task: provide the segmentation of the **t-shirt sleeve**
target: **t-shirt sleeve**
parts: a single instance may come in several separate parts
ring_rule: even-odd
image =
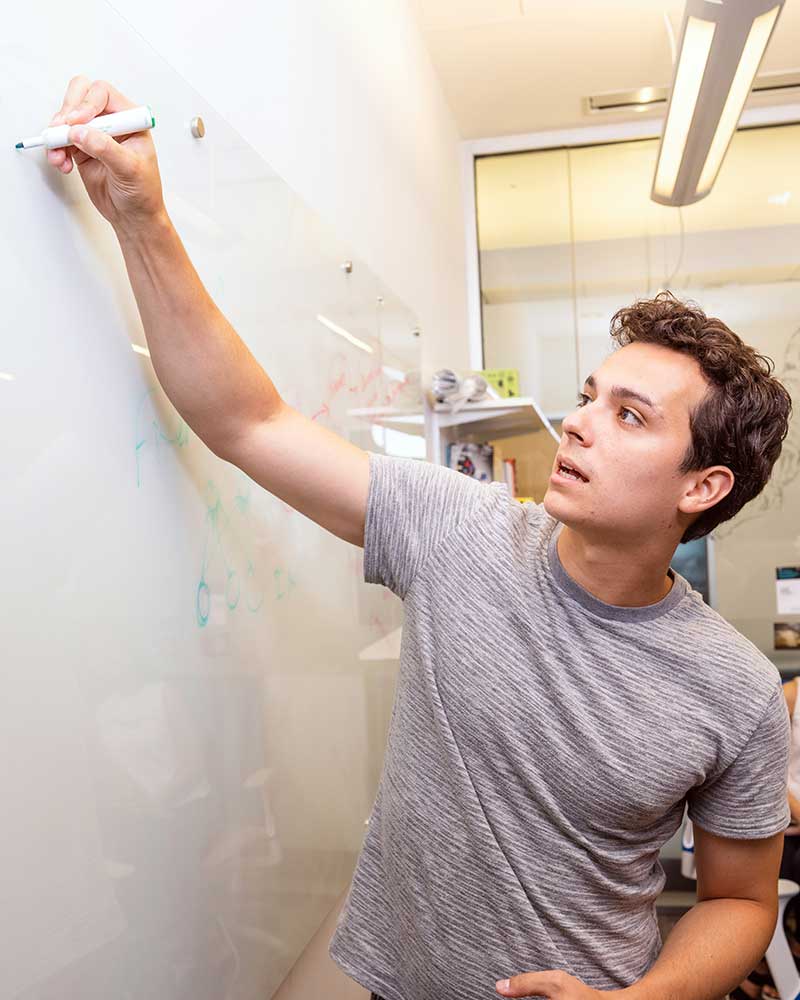
[[[788,764],[791,726],[782,689],[778,685],[770,697],[765,709],[739,754],[719,773],[711,776],[688,795],[688,816],[701,827],[716,835],[739,839],[768,837],[784,830],[790,821],[787,793],[788,783]]]
[[[441,542],[461,524],[497,501],[500,484],[481,483],[459,472],[428,462],[369,453],[370,475],[364,535],[364,574],[366,582],[383,584],[403,599],[413,581]]]

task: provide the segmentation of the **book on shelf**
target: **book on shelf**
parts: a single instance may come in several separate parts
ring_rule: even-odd
[[[466,442],[454,442],[448,445],[446,455],[446,463],[448,467],[471,477],[481,482],[491,482],[493,478],[493,458],[494,450],[491,445]]]
[[[512,497],[516,497],[517,493],[516,458],[503,458],[502,462],[503,470],[503,478],[508,488],[509,492]]]

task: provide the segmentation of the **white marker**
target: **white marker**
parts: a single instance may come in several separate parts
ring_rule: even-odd
[[[151,106],[140,106],[119,112],[97,117],[85,123],[64,124],[47,128],[38,136],[24,139],[16,144],[17,150],[43,146],[49,149],[58,149],[70,145],[68,136],[70,128],[79,125],[93,128],[113,136],[139,132],[156,126]]]

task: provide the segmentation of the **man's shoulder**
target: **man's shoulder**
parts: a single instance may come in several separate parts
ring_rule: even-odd
[[[781,682],[780,673],[774,663],[749,639],[740,632],[717,611],[709,606],[696,591],[690,590],[675,611],[673,621],[676,632],[681,635],[682,646],[696,650],[697,665],[703,680],[714,684],[722,692],[727,691],[732,699],[738,700],[746,694],[765,705]]]
[[[520,520],[524,522],[529,531],[544,535],[548,537],[558,522],[547,513],[543,503],[528,500],[521,502],[517,500],[511,500]]]

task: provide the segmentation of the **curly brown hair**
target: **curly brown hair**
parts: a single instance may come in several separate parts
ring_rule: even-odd
[[[787,433],[792,404],[788,391],[772,374],[775,363],[746,344],[719,319],[708,317],[695,302],[678,300],[671,292],[662,292],[652,299],[644,299],[618,311],[611,320],[611,336],[621,347],[636,342],[651,343],[690,355],[697,361],[710,387],[706,396],[690,415],[691,442],[680,467],[680,473],[703,469],[713,465],[726,465],[735,477],[734,487],[725,498],[696,518],[681,538],[682,543],[704,536],[719,524],[731,518],[765,488]]]

